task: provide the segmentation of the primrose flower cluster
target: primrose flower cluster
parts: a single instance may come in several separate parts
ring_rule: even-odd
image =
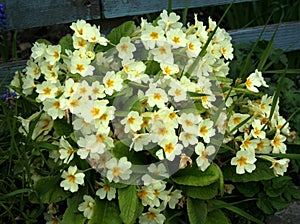
[[[68,165],[68,169],[62,171],[60,186],[66,191],[77,192],[80,185],[84,185],[85,174],[75,164],[76,157],[88,161],[92,168],[100,172],[102,176],[101,181],[96,181],[99,188],[95,194],[101,199],[113,200],[116,196],[116,189],[112,183],[140,184],[137,193],[142,203],[149,210],[140,216],[140,223],[164,223],[165,217],[161,212],[167,207],[174,209],[182,196],[181,190],[169,188],[165,180],[177,171],[195,163],[204,172],[210,165],[221,145],[234,143],[231,165],[235,166],[238,174],[255,171],[257,159],[270,161],[276,175],[283,175],[287,168],[289,159],[279,159],[265,154],[286,152],[285,140],[289,133],[288,123],[278,112],[278,106],[272,107],[273,97],[257,95],[259,86],[268,87],[260,72],[256,70],[243,82],[232,84],[232,80],[226,77],[229,71],[229,61],[233,59],[233,49],[230,35],[210,18],[207,25],[197,19],[195,14],[194,23],[184,27],[178,15],[163,11],[155,24],[143,19],[139,27],[129,36],[124,36],[114,45],[100,33],[100,28],[79,19],[70,26],[74,33],[69,39],[71,46],[55,45],[39,42],[33,45],[31,57],[23,73],[18,72],[10,85],[21,95],[32,98],[40,104],[40,110],[28,118],[18,117],[22,124],[20,132],[26,135],[30,132],[29,125],[35,119],[39,119],[31,137],[36,141],[48,141],[58,146],[58,150],[51,150],[50,156],[56,163]],[[74,133],[71,137],[57,134],[53,130],[55,120],[65,120],[72,125]],[[78,208],[87,218],[91,218],[95,201],[91,196],[85,194],[84,201]]]

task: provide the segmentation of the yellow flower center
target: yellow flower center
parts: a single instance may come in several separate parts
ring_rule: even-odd
[[[110,190],[110,186],[105,184],[104,183],[103,188],[106,192],[109,192]]]
[[[122,44],[121,47],[121,51],[126,52],[127,52],[128,46],[126,44]]]
[[[114,167],[113,170],[112,174],[114,175],[112,176],[116,176],[115,177],[120,175],[121,173],[121,168],[119,167]]]
[[[151,220],[153,220],[158,216],[154,213],[150,212],[148,213],[147,214],[147,218]]]
[[[145,198],[147,196],[148,192],[142,189],[139,191],[138,192],[138,197],[141,198]]]
[[[247,87],[249,87],[250,88],[253,84],[253,82],[248,78],[247,77],[246,83],[245,83]]]
[[[174,37],[172,40],[174,43],[179,44],[180,42],[180,38],[178,37]]]
[[[200,129],[200,133],[203,135],[205,135],[209,132],[208,131],[206,126],[202,126]]]
[[[169,144],[166,144],[164,149],[165,153],[170,154],[174,151],[174,147],[172,143],[167,143]]]
[[[196,50],[195,49],[194,47],[195,47],[193,43],[189,43],[188,48],[192,51]]]
[[[237,160],[237,161],[240,166],[246,165],[247,163],[247,158],[242,156]]]
[[[53,106],[57,109],[59,109],[60,105],[59,101],[55,101],[53,104]]]
[[[69,182],[71,183],[75,183],[76,178],[75,175],[71,174],[70,173],[67,177]]]
[[[114,86],[114,80],[109,79],[109,80],[106,81],[106,84],[108,88],[110,88]]]
[[[281,143],[280,142],[280,138],[277,136],[276,136],[273,141],[274,142],[274,146],[279,147]]]
[[[154,93],[154,99],[156,100],[160,100],[162,97],[160,93]]]
[[[77,64],[76,67],[76,71],[82,72],[84,70],[84,66],[81,64]]]
[[[151,39],[154,40],[158,39],[158,33],[153,31],[150,35]]]
[[[54,58],[58,59],[59,58],[59,54],[56,50],[53,55]]]
[[[100,109],[98,108],[93,108],[91,111],[91,112],[93,116],[94,117],[95,117],[99,116],[100,112]]]
[[[51,89],[48,87],[44,88],[43,91],[44,95],[50,95],[51,93]]]
[[[235,117],[234,119],[233,117],[233,122],[235,125],[240,123],[241,121],[241,117]]]
[[[133,124],[135,120],[135,118],[134,117],[130,117],[127,122],[129,124]]]

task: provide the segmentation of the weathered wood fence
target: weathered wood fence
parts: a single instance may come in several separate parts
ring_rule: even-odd
[[[64,24],[72,22],[78,19],[92,20],[97,19],[108,19],[118,18],[126,16],[140,15],[149,13],[158,12],[168,7],[168,0],[78,0],[4,0],[0,1],[3,5],[4,3],[7,23],[6,30],[17,30],[59,24]],[[278,25],[279,27],[274,42],[274,47],[282,49],[287,52],[300,49],[300,40],[299,36],[300,26],[300,20],[293,22],[288,22],[280,24],[271,24],[266,27],[261,38],[263,40],[270,40]],[[234,30],[229,31],[235,43],[245,42],[246,43],[256,41],[264,28],[263,25],[258,27],[252,27],[244,29]],[[8,84],[13,74],[16,70],[25,67],[25,61],[15,61],[17,62],[4,63],[0,64],[0,81],[7,77],[4,84]],[[189,8],[194,8],[218,5],[230,4],[233,0],[190,0],[189,4]],[[186,0],[173,0],[173,9],[184,9],[186,6]],[[250,2],[255,0],[236,0],[235,3]],[[0,92],[4,91],[3,87]]]

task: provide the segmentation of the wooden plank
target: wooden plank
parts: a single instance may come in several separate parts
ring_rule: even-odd
[[[274,41],[273,48],[278,49],[282,49],[287,52],[296,50],[300,50],[300,37],[299,39],[300,31],[300,22],[299,21],[295,22],[286,22],[279,25],[278,31],[275,37]],[[258,39],[260,34],[264,28],[264,26],[258,26],[256,27],[252,27],[244,29],[235,30],[229,31],[232,38],[233,43],[245,43],[254,42]],[[272,24],[267,26],[260,40],[265,40],[269,41],[277,28],[278,24]]]
[[[2,94],[6,92],[8,86],[13,78],[14,74],[17,70],[21,70],[24,68],[25,68],[27,60],[20,60],[22,61],[18,61],[5,63],[0,64],[0,84],[1,82],[0,89],[0,98]]]
[[[102,0],[102,10],[104,18],[113,18],[125,16],[139,15],[156,12],[163,10],[168,8],[168,0],[151,0],[153,1],[147,0]],[[190,0],[189,8],[193,8],[200,7],[220,5],[226,4],[230,4],[233,0]],[[173,10],[178,9],[185,9],[187,0],[173,0]],[[249,2],[254,0],[236,0],[235,3],[245,2]]]
[[[100,9],[100,0],[36,0],[32,1],[16,0],[4,0],[5,10],[7,18],[7,29],[10,30],[17,29],[17,30],[35,27],[45,26],[49,25],[58,24],[62,24],[72,22],[78,19],[83,19],[88,20],[95,19],[99,19],[101,14]]]

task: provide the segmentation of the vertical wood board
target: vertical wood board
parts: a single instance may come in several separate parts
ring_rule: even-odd
[[[38,27],[50,25],[67,23],[72,22],[78,19],[83,19],[88,20],[95,19],[99,19],[101,14],[100,9],[100,0],[36,0],[32,1],[16,0],[4,0],[3,4],[5,5],[5,11],[7,18],[7,29],[10,30],[17,29],[17,30],[35,27]]]

